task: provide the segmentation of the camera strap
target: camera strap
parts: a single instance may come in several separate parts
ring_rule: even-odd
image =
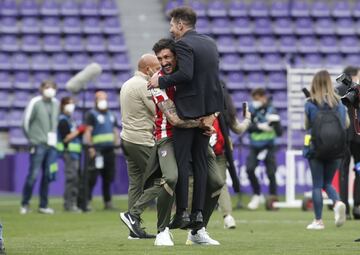
[[[357,135],[360,135],[360,125],[358,116],[358,112],[356,108],[352,107],[353,111],[354,121],[354,125],[355,131]]]

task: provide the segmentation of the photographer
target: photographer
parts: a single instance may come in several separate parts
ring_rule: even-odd
[[[340,166],[340,196],[341,200],[345,203],[346,207],[346,213],[347,219],[351,219],[350,212],[350,207],[348,201],[349,170],[351,155],[354,159],[354,164],[360,162],[360,136],[356,135],[354,124],[354,117],[351,113],[352,108],[349,108],[348,112],[350,119],[350,126],[347,130],[347,148],[343,159]],[[355,178],[353,195],[354,199],[353,215],[354,219],[360,219],[360,173],[355,171]],[[343,73],[350,77],[353,83],[359,83],[360,73],[358,67],[349,66],[344,69]],[[337,92],[340,96],[344,96],[347,92],[350,87],[343,83],[336,88]]]

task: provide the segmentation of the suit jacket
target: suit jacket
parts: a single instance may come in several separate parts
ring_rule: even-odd
[[[177,71],[172,74],[159,77],[159,84],[160,88],[164,89],[171,86],[176,86],[175,99],[175,103],[178,114],[182,118],[196,118],[217,112],[221,112],[224,107],[223,89],[220,83],[219,72],[219,56],[216,44],[210,37],[198,33],[194,30],[190,30],[176,43]]]

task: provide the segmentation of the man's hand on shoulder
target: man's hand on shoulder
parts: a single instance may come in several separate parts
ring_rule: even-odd
[[[159,87],[159,81],[158,83],[159,78],[159,74],[157,71],[150,79],[148,82],[148,89],[157,88]]]

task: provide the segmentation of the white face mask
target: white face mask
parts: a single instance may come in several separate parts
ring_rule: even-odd
[[[68,104],[64,106],[64,111],[67,113],[72,114],[74,112],[75,108],[75,104]]]
[[[261,101],[254,101],[253,100],[252,105],[255,109],[257,109],[261,108],[263,104],[262,103]]]
[[[99,110],[106,110],[108,107],[108,102],[105,100],[101,100],[97,102],[97,106]]]
[[[56,93],[56,90],[53,88],[48,88],[43,90],[43,95],[47,98],[51,98],[55,97]]]

